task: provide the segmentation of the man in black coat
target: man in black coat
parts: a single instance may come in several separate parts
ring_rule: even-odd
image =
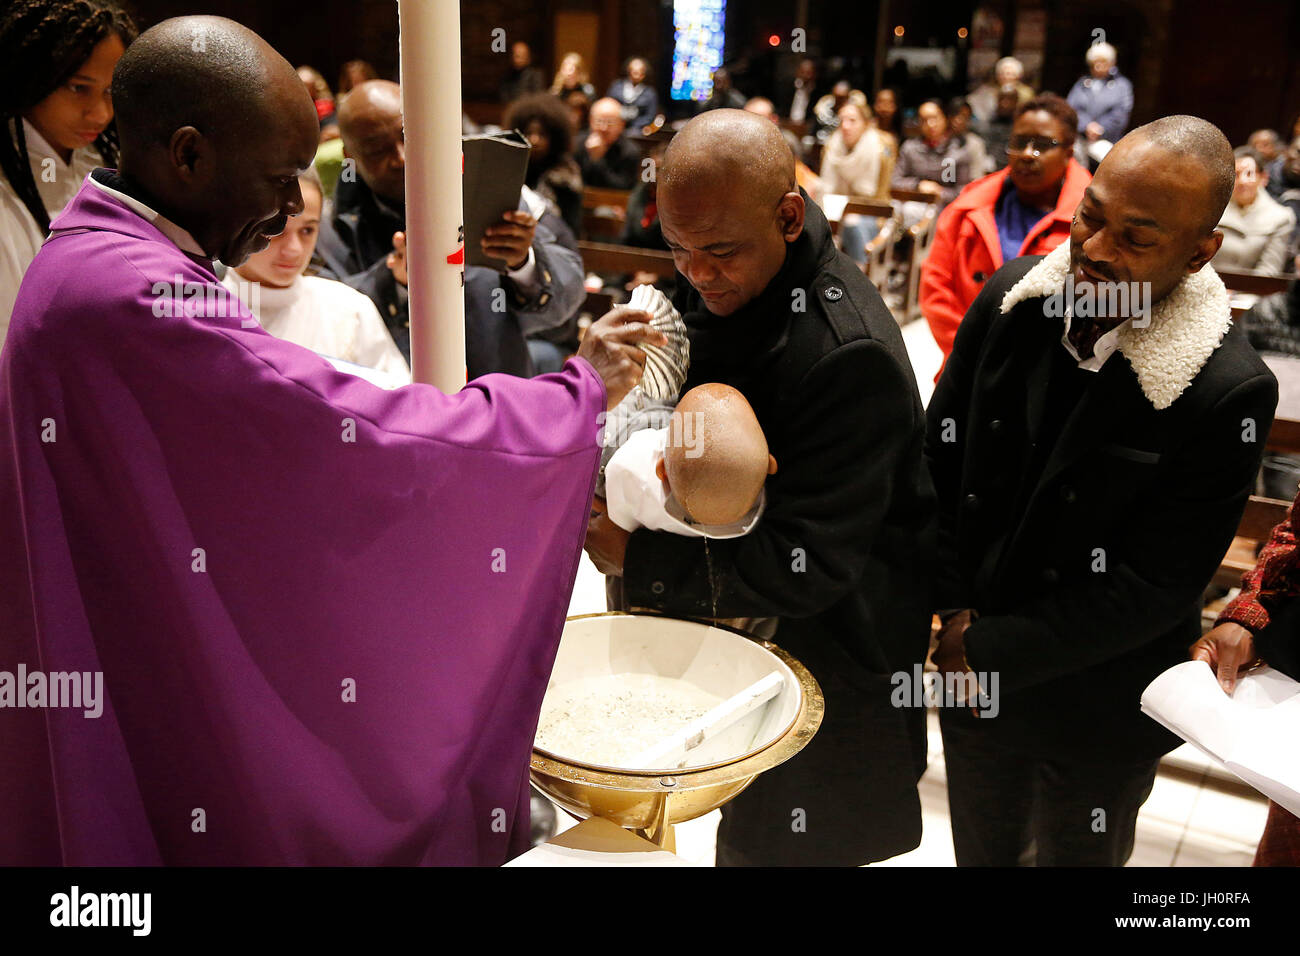
[[[587,548],[600,571],[621,577],[624,605],[686,617],[776,619],[772,640],[807,665],[825,692],[825,721],[807,748],[788,762],[765,773],[725,808],[717,839],[719,864],[856,865],[897,855],[919,845],[921,824],[916,782],[925,767],[924,710],[891,706],[891,673],[907,672],[924,659],[929,633],[934,498],[922,459],[924,412],[897,324],[855,264],[834,247],[825,215],[795,185],[792,155],[778,129],[762,117],[736,110],[715,110],[697,117],[673,139],[660,170],[658,199],[662,230],[681,274],[677,304],[690,330],[691,365],[685,389],[710,381],[738,388],[753,407],[779,469],[767,482],[767,508],[755,529],[741,538],[706,540],[641,529],[629,535],[600,515],[589,524]]]
[[[1180,741],[1140,712],[1140,692],[1162,670],[1182,661],[1198,636],[1201,597],[1234,534],[1259,466],[1277,399],[1276,381],[1232,321],[1226,291],[1208,263],[1222,242],[1215,225],[1233,190],[1233,155],[1224,134],[1202,119],[1176,115],[1124,136],[1100,165],[1076,212],[1070,241],[1046,256],[1012,260],[994,275],[970,307],[928,409],[926,452],[940,504],[939,606],[944,625],[933,660],[954,684],[978,681],[990,719],[961,706],[941,710],[954,842],[958,865],[1122,865],[1132,851],[1137,812],[1151,790],[1160,757]]]

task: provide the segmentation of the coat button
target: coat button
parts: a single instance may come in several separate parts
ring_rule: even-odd
[[[1061,497],[1065,503],[1070,504],[1076,503],[1077,495],[1074,489],[1070,486],[1066,485],[1061,487],[1060,492]]]
[[[542,293],[539,299],[539,306],[545,306],[548,302],[550,298],[549,293]]]
[[[1042,573],[1041,577],[1043,582],[1050,585],[1053,585],[1059,582],[1060,577],[1058,571],[1053,568],[1047,568]]]
[[[1000,419],[992,419],[989,423],[988,427],[990,432],[996,433],[1002,430],[1003,424]]]
[[[824,292],[825,298],[830,301],[837,301],[841,299],[843,295],[843,290],[836,286],[829,286]]]
[[[973,280],[978,283],[983,283],[987,277],[985,273],[981,271],[978,271],[973,274]]]
[[[665,590],[665,584],[661,581],[654,581],[651,586],[652,593],[658,595],[663,594]]]
[[[977,510],[981,501],[977,495],[972,493],[967,495],[964,500],[966,507],[970,510]]]

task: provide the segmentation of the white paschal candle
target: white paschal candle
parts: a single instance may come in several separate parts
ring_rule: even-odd
[[[459,0],[399,0],[400,70],[405,136],[406,225],[411,361],[413,379],[453,394],[467,381],[464,322],[460,37]]]

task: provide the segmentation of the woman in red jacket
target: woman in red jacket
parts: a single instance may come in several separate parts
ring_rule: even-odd
[[[961,320],[988,278],[1008,260],[1019,256],[1046,254],[1069,238],[1072,217],[1092,176],[1071,157],[1077,130],[1077,114],[1062,97],[1044,93],[1022,104],[1016,112],[1007,152],[1009,162],[1006,168],[970,183],[940,215],[930,253],[922,267],[919,305],[946,360]]]

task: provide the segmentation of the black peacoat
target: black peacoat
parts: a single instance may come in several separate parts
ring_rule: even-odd
[[[998,714],[974,721],[980,731],[1012,749],[1041,758],[1124,761],[1158,757],[1180,741],[1140,711],[1140,693],[1162,670],[1187,659],[1189,646],[1199,638],[1202,595],[1231,541],[1256,477],[1278,396],[1276,381],[1239,328],[1231,325],[1223,285],[1208,266],[1167,300],[1167,316],[1154,309],[1149,325],[1104,361],[1058,431],[1042,427],[1050,368],[1060,357],[1064,320],[1042,292],[1066,269],[1068,243],[1050,256],[1014,259],[994,274],[968,311],[928,409],[926,454],[940,504],[939,607],[975,609],[981,617],[966,632],[966,658],[973,671],[998,674]],[[968,710],[948,715],[971,721]]]
[[[800,755],[764,774],[725,809],[718,844],[746,862],[776,865],[853,865],[894,856],[919,844],[921,822],[916,783],[925,766],[924,711],[890,706],[892,672],[909,671],[925,657],[929,633],[935,504],[923,458],[924,411],[896,321],[856,265],[836,249],[822,211],[805,197],[807,212],[802,236],[788,246],[785,265],[760,296],[728,318],[707,313],[698,294],[679,275],[677,304],[689,328],[692,353],[687,388],[716,381],[740,389],[754,409],[779,468],[766,484],[767,508],[755,530],[738,539],[706,541],[642,529],[630,535],[622,579],[628,606],[694,617],[774,617],[780,620],[772,640],[804,663],[822,685],[826,707],[822,729]]]

